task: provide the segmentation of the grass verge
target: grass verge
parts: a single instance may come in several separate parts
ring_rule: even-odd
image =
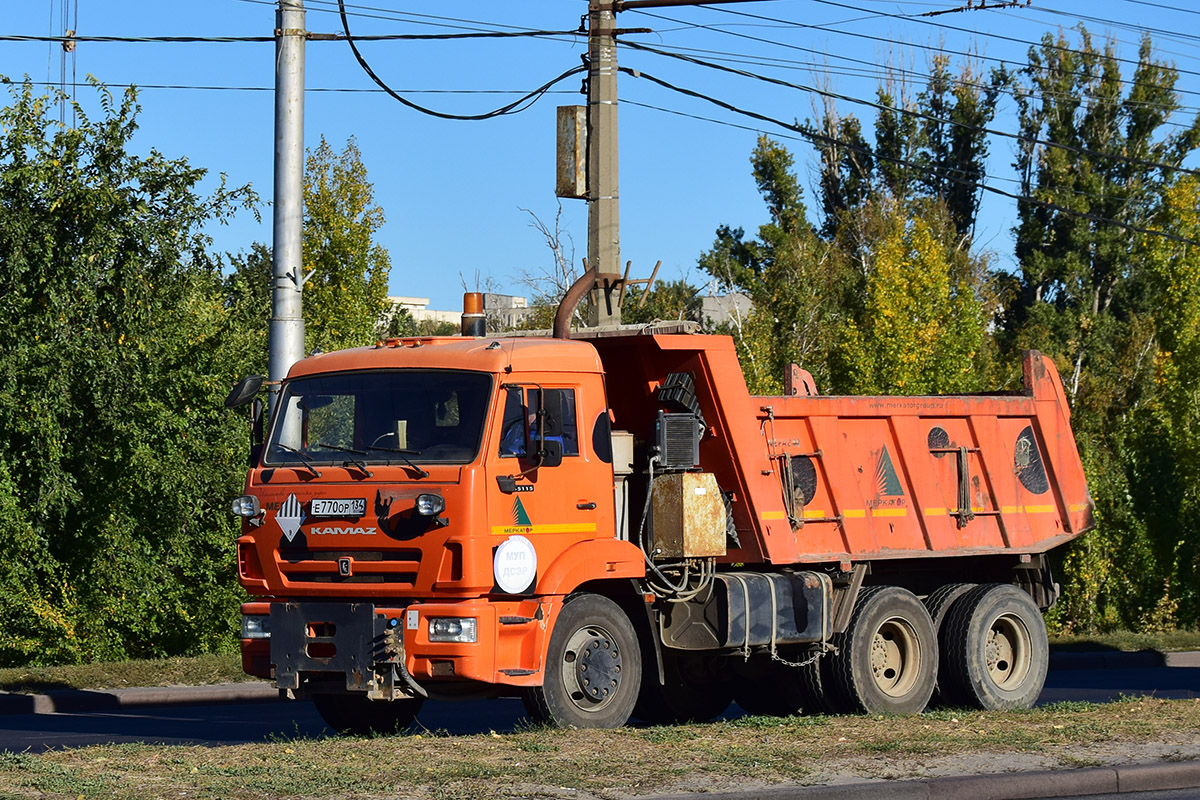
[[[477,798],[556,797],[593,798],[702,790],[752,789],[779,783],[819,783],[835,779],[904,779],[934,775],[1200,758],[1200,701],[1139,698],[1105,704],[1069,703],[1023,712],[936,711],[913,717],[753,717],[701,725],[562,731],[532,726],[512,733],[450,737],[433,732],[363,739],[336,738],[298,739],[223,747],[122,745],[100,746],[46,753],[0,755],[0,783],[9,798],[223,798],[233,800],[272,798],[351,798],[406,797],[434,800]]]
[[[40,692],[63,689],[110,689],[142,686],[201,685],[253,680],[242,671],[240,655],[203,655],[202,656],[47,667],[0,668],[0,690],[19,692]]]

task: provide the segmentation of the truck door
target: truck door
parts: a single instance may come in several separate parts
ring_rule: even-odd
[[[504,567],[497,561],[497,584],[494,590],[504,594],[531,594],[544,571],[565,549],[582,540],[614,536],[613,473],[607,440],[597,445],[592,434],[598,418],[608,413],[598,375],[593,382],[569,384],[551,381],[510,383],[501,386],[501,413],[491,440],[496,443],[489,454],[487,483],[489,528],[496,549],[505,544],[505,552],[524,553],[522,559],[536,561],[526,581],[518,563],[509,582],[502,581]],[[552,458],[539,458],[539,448],[551,452]],[[504,543],[516,536],[512,546]]]

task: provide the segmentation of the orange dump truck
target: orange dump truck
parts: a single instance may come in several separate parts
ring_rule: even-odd
[[[603,330],[586,339],[488,336],[400,339],[304,359],[290,370],[266,431],[259,423],[245,495],[233,503],[244,522],[238,549],[239,580],[255,599],[243,606],[242,649],[245,671],[272,680],[293,698],[310,698],[331,727],[347,732],[389,729],[409,723],[424,700],[521,695],[532,718],[570,726],[619,727],[632,716],[655,722],[711,719],[735,700],[751,713],[920,712],[934,698],[993,710],[1030,706],[1041,692],[1049,655],[1042,616],[1057,595],[1046,553],[1091,527],[1091,506],[1059,377],[1047,357],[1026,354],[1023,392],[935,397],[838,397],[817,395],[799,370],[787,397],[750,396],[730,339],[659,328]],[[229,404],[247,401],[257,387],[241,384]]]

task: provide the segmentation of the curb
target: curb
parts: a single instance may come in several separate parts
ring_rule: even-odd
[[[714,800],[750,800],[755,797],[770,800],[864,800],[880,797],[884,792],[890,800],[1017,800],[1036,798],[1160,791],[1200,787],[1200,761],[1188,761],[1052,771],[942,777],[921,780],[879,781],[830,786],[801,786],[762,789],[750,792],[716,793],[703,795]],[[656,795],[651,800],[695,800],[695,794]]]
[[[199,686],[140,687],[106,690],[54,690],[39,694],[0,692],[0,714],[46,714],[58,712],[89,712],[148,706],[279,701],[280,691],[266,682],[242,682]]]

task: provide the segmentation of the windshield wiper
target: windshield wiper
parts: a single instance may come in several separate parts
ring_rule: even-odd
[[[364,451],[326,443],[318,443],[318,447],[345,453],[363,456],[368,454]],[[348,465],[356,468],[367,477],[373,477],[373,473],[368,468],[364,460],[352,458],[344,461],[344,466]]]
[[[310,472],[315,478],[320,478],[322,473],[313,466],[314,460],[306,453],[302,451],[283,444],[276,444],[275,448],[295,455],[300,457],[303,462],[302,466]]]
[[[422,478],[429,477],[429,473],[412,461],[408,456],[419,456],[421,451],[415,450],[381,447],[371,445],[367,447],[368,450],[392,453],[399,455],[406,465],[412,468]]]

